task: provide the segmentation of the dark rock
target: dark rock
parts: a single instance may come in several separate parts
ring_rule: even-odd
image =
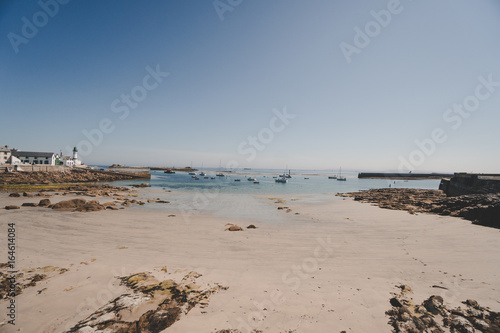
[[[61,210],[70,210],[72,211],[78,208],[82,207],[86,204],[86,200],[84,199],[73,199],[71,200],[61,201],[57,203],[52,206],[52,209]]]
[[[20,207],[15,205],[7,205],[9,206],[5,206],[6,211],[7,210],[20,209]]]
[[[403,303],[402,305],[401,303],[396,297],[390,299],[390,304],[394,307],[399,307],[397,308],[403,307]]]
[[[18,193],[11,193],[10,192],[9,197],[19,197],[22,195]]]
[[[38,206],[43,207],[47,207],[51,205],[51,201],[48,199],[41,199],[38,204]]]
[[[433,295],[428,299],[423,302],[424,307],[431,313],[435,315],[440,314],[442,310],[443,304],[443,298],[440,296]]]
[[[35,203],[23,203],[22,206],[29,207],[36,207],[39,205]]]
[[[251,224],[248,226],[247,225],[247,229],[256,229],[257,227],[255,225]]]

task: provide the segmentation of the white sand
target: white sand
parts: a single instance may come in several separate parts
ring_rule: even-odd
[[[7,223],[15,221],[17,230],[18,268],[23,269],[50,266],[68,268],[68,272],[37,283],[36,287],[28,288],[16,298],[17,310],[16,326],[0,326],[0,332],[61,332],[85,318],[99,307],[126,291],[115,277],[167,267],[169,273],[181,269],[194,270],[202,274],[204,281],[216,282],[230,288],[212,295],[207,309],[196,307],[184,318],[164,332],[214,332],[221,329],[238,328],[244,332],[251,328],[272,332],[341,332],[391,332],[385,312],[390,308],[391,292],[398,292],[396,285],[407,284],[414,290],[413,299],[419,303],[432,294],[441,295],[452,307],[469,298],[498,311],[500,307],[500,230],[477,226],[457,218],[428,215],[411,215],[402,211],[392,211],[331,196],[285,196],[286,204],[276,204],[265,196],[255,197],[248,195],[219,195],[206,207],[197,207],[196,214],[182,213],[178,208],[193,202],[190,194],[161,194],[172,201],[171,205],[152,204],[123,210],[86,213],[61,212],[43,208],[24,207],[14,211],[0,210],[0,248],[6,253]],[[25,202],[38,202],[39,198],[8,198],[5,193],[0,193],[0,206]],[[226,222],[244,227],[253,222],[259,229],[240,232],[224,231]],[[0,301],[0,323],[6,321],[6,301]],[[141,190],[141,196],[153,198],[160,194],[147,190]],[[276,206],[289,206],[292,212],[278,211]],[[0,253],[0,262],[7,262],[5,253]],[[69,198],[53,197],[52,202]],[[449,289],[432,288],[435,284]]]

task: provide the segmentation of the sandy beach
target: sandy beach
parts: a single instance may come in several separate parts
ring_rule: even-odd
[[[267,196],[235,195],[218,194],[207,207],[228,208],[214,212],[207,208],[185,212],[182,207],[192,202],[192,194],[171,192],[162,195],[171,199],[171,206],[159,206],[155,203],[118,210],[86,213],[57,211],[39,207],[24,207],[18,210],[1,210],[1,243],[6,245],[8,223],[15,223],[17,251],[16,268],[28,275],[29,269],[45,273],[46,278],[25,289],[16,298],[16,326],[7,325],[6,300],[1,300],[1,332],[65,332],[98,309],[128,290],[117,278],[146,271],[158,278],[177,278],[193,270],[201,275],[196,282],[201,285],[217,284],[228,288],[214,293],[205,307],[196,306],[180,320],[168,328],[164,332],[215,332],[225,329],[237,329],[243,332],[392,332],[385,312],[391,308],[389,300],[402,284],[410,286],[413,291],[411,297],[417,304],[432,295],[441,295],[446,303],[454,307],[467,299],[474,299],[484,306],[496,311],[500,306],[500,268],[496,264],[500,255],[499,230],[480,226],[458,218],[423,214],[411,215],[403,211],[385,210],[368,204],[326,195],[290,196],[271,199]],[[0,193],[1,206],[35,201],[31,198],[11,198],[5,193]],[[146,200],[160,196],[157,190],[141,189],[137,198]],[[242,226],[243,232],[224,231],[229,223]],[[52,203],[71,197],[52,197]],[[257,229],[245,229],[248,224],[254,224]],[[234,217],[239,210],[242,217]]]

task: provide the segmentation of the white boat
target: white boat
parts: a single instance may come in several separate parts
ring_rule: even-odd
[[[342,177],[341,172],[341,167],[340,169],[339,176],[337,177],[337,181],[346,181],[346,178],[344,177]]]
[[[248,181],[256,181],[256,178],[252,177],[247,178]]]
[[[200,172],[199,175],[201,176],[205,176],[208,175],[204,172]]]
[[[289,180],[285,177],[279,177],[275,179],[275,182],[280,183],[287,183],[288,181]]]

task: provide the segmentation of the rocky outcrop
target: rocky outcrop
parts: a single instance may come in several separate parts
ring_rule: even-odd
[[[454,333],[469,332],[487,332],[489,333],[500,332],[500,313],[492,311],[488,308],[482,307],[474,300],[467,300],[462,302],[465,306],[464,308],[460,307],[453,309],[448,307],[441,296],[434,295],[423,301],[421,305],[415,304],[409,296],[409,292],[401,290],[401,292],[390,300],[392,307],[386,314],[390,317],[389,323],[393,328],[393,332],[400,333],[415,333],[426,332],[433,333],[450,332]]]
[[[116,333],[129,332],[133,333],[146,332],[155,333],[165,330],[183,317],[196,306],[203,308],[207,306],[210,295],[218,291],[228,289],[217,284],[203,288],[195,283],[201,275],[194,271],[184,276],[179,283],[172,279],[167,279],[160,282],[156,277],[149,273],[140,273],[120,278],[122,284],[129,288],[130,292],[117,297],[71,328],[67,333],[102,332]],[[158,304],[152,309],[151,304]],[[130,313],[137,314],[131,318]]]
[[[71,168],[65,171],[57,172],[20,172],[0,173],[0,184],[42,184],[65,183],[101,182],[106,182],[110,181],[123,180],[137,179],[135,175],[119,174],[111,172],[97,171],[86,169]]]
[[[20,207],[15,205],[8,205],[4,207],[6,208],[4,209],[9,210],[20,209]]]
[[[442,179],[439,188],[441,190],[448,196],[457,196],[471,194],[477,194],[500,193],[500,174],[479,174],[459,173],[455,173],[453,177]]]
[[[474,222],[472,223],[498,228],[500,228],[500,193],[480,194],[475,194],[452,197],[447,197],[442,191],[438,190],[406,189],[374,189],[370,190],[352,193],[338,194],[339,196],[352,197],[357,201],[374,203],[382,208],[398,210],[405,210],[412,214],[419,213],[430,213],[460,217]]]
[[[16,270],[14,276],[8,263],[0,263],[0,300],[10,298],[12,293],[12,287],[15,291],[15,295],[20,295],[24,289],[36,286],[38,282],[48,279],[59,274],[63,274],[68,270],[64,268],[49,266],[25,269],[21,271]],[[15,281],[14,288],[10,283]]]

